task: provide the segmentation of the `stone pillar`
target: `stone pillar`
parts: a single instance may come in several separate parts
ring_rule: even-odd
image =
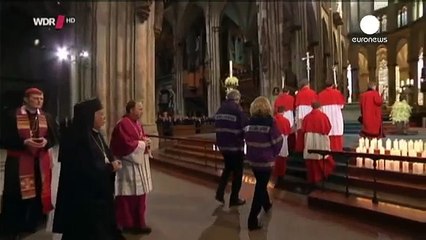
[[[283,36],[290,33],[285,32],[284,25],[285,25],[284,18],[284,2],[270,1],[272,2],[259,2],[260,8],[258,15],[260,51],[262,71],[261,78],[261,94],[270,98],[272,97],[272,90],[275,86],[281,88],[281,80],[285,69],[289,62],[288,55],[284,57],[285,47],[288,43],[289,39]]]
[[[144,112],[142,118],[144,129],[147,134],[153,134],[157,135],[158,133],[157,127],[155,122],[156,118],[155,107],[155,47],[155,15],[159,11],[155,11],[157,2],[155,1],[150,4],[146,4],[136,9],[138,16],[136,26],[136,43],[135,49],[136,59],[135,80],[136,94],[135,99],[142,100]],[[158,146],[158,141],[154,141],[154,149]],[[149,12],[146,14],[147,6],[149,6]],[[143,21],[145,16],[147,21]]]
[[[412,56],[411,59],[408,60],[409,68],[409,78],[414,80],[414,86],[412,89],[413,92],[412,97],[410,104],[413,106],[417,106],[418,104],[418,98],[419,88],[417,79],[417,71],[418,57]]]
[[[396,63],[396,52],[394,51],[387,51],[388,71],[389,91],[389,100],[388,104],[391,105],[395,102],[397,94],[396,93],[396,72],[395,74],[397,64]],[[389,46],[397,46],[393,43],[388,43]]]
[[[179,115],[184,115],[185,113],[184,105],[183,78],[183,50],[181,44],[175,36],[175,40],[174,47],[175,45],[174,64],[174,77],[176,84],[176,108],[178,112]]]
[[[359,72],[359,68],[358,51],[357,51],[355,46],[351,44],[349,47],[349,51],[348,52],[350,53],[349,58],[349,63],[351,64],[352,72],[352,102],[356,102],[359,100],[359,96],[360,92],[359,85],[360,76]]]
[[[212,117],[216,112],[220,106],[221,103],[220,92],[223,88],[221,82],[226,79],[221,79],[220,72],[220,47],[219,43],[220,17],[221,11],[213,4],[209,4],[207,9],[206,20],[206,36],[207,54],[208,58],[207,60],[209,65],[208,70],[207,90],[208,98],[208,116]]]
[[[369,81],[373,81],[378,82],[378,80],[376,76],[377,58],[376,50],[375,45],[373,49],[373,47],[367,48],[367,52],[368,56],[367,55],[368,62],[369,80]]]

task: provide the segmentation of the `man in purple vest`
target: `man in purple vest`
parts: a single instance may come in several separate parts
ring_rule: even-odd
[[[239,193],[242,183],[243,168],[244,152],[243,154],[244,146],[244,140],[243,128],[248,124],[248,119],[242,110],[241,106],[239,105],[241,97],[239,90],[232,90],[226,95],[226,100],[219,109],[215,116],[216,143],[223,156],[225,167],[222,173],[216,195],[216,200],[224,204],[224,193],[230,174],[233,173],[232,190],[229,205],[230,207],[235,206],[239,206],[245,204],[245,200],[239,198]]]

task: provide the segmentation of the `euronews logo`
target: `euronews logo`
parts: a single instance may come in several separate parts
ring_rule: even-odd
[[[363,33],[370,36],[353,37],[352,38],[352,43],[387,43],[388,41],[387,37],[374,37],[370,35],[372,35],[378,32],[380,28],[380,22],[375,15],[366,15],[361,19],[360,24],[360,28]]]

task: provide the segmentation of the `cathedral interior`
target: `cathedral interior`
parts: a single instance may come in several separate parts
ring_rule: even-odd
[[[369,156],[359,166],[357,149],[361,125],[357,120],[360,115],[359,95],[366,91],[369,82],[378,82],[379,92],[383,93],[383,129],[391,133],[383,143],[417,142],[424,141],[426,134],[426,65],[425,61],[426,25],[424,0],[330,1],[148,1],[44,1],[32,2],[0,1],[0,125],[6,111],[21,106],[24,89],[35,87],[42,89],[45,97],[44,109],[60,123],[73,117],[73,105],[85,99],[99,97],[105,112],[106,124],[102,132],[108,140],[115,125],[125,113],[125,105],[130,99],[141,100],[143,107],[141,121],[146,132],[153,140],[153,176],[156,187],[150,205],[153,234],[141,239],[266,239],[282,239],[283,231],[292,239],[331,239],[331,233],[335,239],[424,239],[426,209],[424,202],[426,191],[426,143],[422,152],[411,152],[409,156],[398,156],[401,163],[389,158],[390,166],[382,160]],[[213,191],[224,165],[216,144],[213,117],[225,98],[227,88],[225,81],[231,75],[237,77],[243,111],[248,111],[251,103],[257,96],[264,96],[273,101],[280,90],[285,87],[295,93],[303,79],[308,79],[312,89],[318,92],[324,89],[327,81],[332,80],[345,97],[346,104],[343,110],[345,148],[350,149],[351,158],[336,158],[337,169],[318,191],[307,192],[306,169],[302,158],[292,157],[287,166],[285,186],[267,186],[275,200],[273,214],[266,219],[268,230],[253,236],[239,222],[240,216],[246,221],[248,206],[236,211],[219,209],[213,197]],[[413,134],[393,132],[396,127],[388,117],[392,107],[400,99],[406,99],[413,110],[407,126],[416,130]],[[173,129],[172,137],[166,137],[157,117],[164,112],[181,120]],[[244,168],[242,196],[249,199],[253,196],[255,179],[249,168]],[[54,18],[58,16],[75,19],[57,30],[55,25],[37,26],[34,18]],[[377,31],[368,35],[361,26],[362,19],[369,14],[377,21]],[[0,188],[3,180],[6,149],[0,149]],[[42,229],[27,239],[52,239],[52,234]],[[53,162],[53,180],[58,179],[60,163]],[[334,215],[327,212],[313,211],[310,207],[338,211]],[[362,42],[373,38],[387,40],[379,42]],[[362,165],[371,157],[371,166]],[[193,117],[205,117],[202,121]]]
[[[187,115],[204,110],[203,114],[212,115],[220,99],[224,99],[224,81],[229,74],[229,61],[233,61],[233,71],[238,78],[244,102],[249,104],[257,95],[271,96],[274,87],[282,88],[282,78],[287,86],[295,91],[299,80],[306,77],[306,62],[301,61],[307,51],[314,56],[311,60],[311,85],[317,90],[323,89],[326,80],[335,78],[340,90],[353,102],[357,102],[359,94],[366,90],[368,81],[379,81],[380,92],[385,91],[386,105],[391,106],[399,94],[405,91],[410,91],[410,102],[419,112],[423,107],[423,94],[420,90],[422,78],[424,35],[423,1],[414,1],[409,3],[376,1],[366,4],[355,2],[335,1],[331,3],[317,2],[294,3],[282,1],[274,3],[252,2],[232,2],[214,3],[210,2],[184,3],[169,3],[165,5],[162,36],[157,40],[157,61],[167,62],[170,70],[166,71],[159,67],[157,74],[157,93],[161,93],[158,99],[173,101],[172,112]],[[376,36],[385,36],[389,41],[385,44],[361,44],[352,42],[351,38],[362,34],[359,22],[367,14],[376,15],[380,22],[380,28]],[[413,79],[412,87],[407,84],[407,79]],[[161,98],[161,94],[168,94],[169,98]],[[175,49],[172,55],[170,49]]]

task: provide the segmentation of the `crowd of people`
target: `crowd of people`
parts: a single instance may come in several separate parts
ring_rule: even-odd
[[[284,88],[273,104],[264,96],[257,97],[250,105],[250,117],[244,114],[240,105],[241,96],[238,90],[231,90],[215,116],[216,143],[224,159],[224,167],[215,197],[218,202],[225,203],[224,193],[229,177],[233,174],[232,188],[229,200],[229,207],[243,205],[247,202],[239,197],[242,180],[244,155],[243,150],[245,141],[246,147],[246,160],[250,165],[256,180],[254,195],[248,220],[248,230],[262,229],[258,217],[262,209],[268,214],[272,206],[267,190],[268,181],[273,175],[279,185],[285,175],[289,153],[300,153],[305,161],[307,172],[307,180],[313,187],[330,176],[335,167],[335,162],[330,155],[323,159],[321,155],[308,152],[311,149],[333,151],[342,151],[344,143],[344,123],[342,111],[345,104],[345,98],[331,81],[326,81],[326,88],[317,94],[310,86],[308,80],[301,80],[298,92],[293,96],[288,89]],[[370,81],[368,90],[360,95],[360,106],[362,115],[360,119],[363,125],[361,135],[374,138],[383,137],[381,111],[382,97],[377,91],[377,84]]]
[[[101,102],[97,98],[84,101],[74,105],[72,122],[62,129],[59,142],[56,125],[49,114],[42,110],[44,99],[43,91],[32,87],[25,92],[22,106],[5,116],[2,126],[1,147],[7,150],[1,210],[2,220],[2,231],[8,234],[9,239],[21,239],[23,233],[34,233],[53,209],[51,188],[52,178],[52,146],[60,143],[58,160],[61,166],[53,225],[53,232],[62,233],[62,239],[118,240],[125,239],[121,232],[149,234],[151,229],[146,222],[146,196],[153,188],[149,161],[151,154],[151,140],[147,137],[139,120],[143,112],[142,103],[131,100],[125,107],[125,114],[114,128],[109,145],[100,132],[105,123],[105,113]],[[309,153],[308,149],[341,151],[343,147],[343,119],[341,110],[346,102],[341,94],[329,81],[325,90],[318,94],[311,89],[307,80],[303,80],[297,95],[293,96],[285,88],[272,105],[266,97],[260,96],[251,103],[249,117],[244,113],[240,105],[241,96],[237,89],[230,91],[214,118],[217,145],[223,156],[225,165],[215,197],[220,203],[225,204],[225,190],[229,177],[233,174],[232,189],[229,201],[229,207],[243,206],[247,201],[238,197],[242,182],[244,157],[251,165],[256,181],[255,191],[248,220],[249,231],[262,228],[257,217],[263,208],[266,213],[273,208],[266,188],[272,174],[280,180],[285,175],[287,158],[290,152],[301,152],[306,162],[308,181],[314,184],[329,176],[334,168],[334,161],[330,156],[324,162],[319,155]],[[369,88],[360,98],[362,130],[361,135],[369,137],[383,137],[381,114],[382,99],[375,83],[370,83]],[[161,120],[170,121],[170,117],[165,114]],[[244,141],[248,152],[244,155]],[[181,119],[177,116],[173,121]]]
[[[202,117],[197,117],[196,115],[188,116],[188,115],[184,117],[179,115],[174,115],[168,114],[170,113],[166,111],[161,114],[159,114],[157,119],[156,121],[159,132],[160,133],[161,133],[165,136],[173,136],[174,132],[174,126],[181,125],[193,125],[195,129],[195,133],[200,133],[201,131],[201,126],[204,125],[210,125],[214,124],[214,120],[213,118],[209,118],[204,115],[200,116]]]

